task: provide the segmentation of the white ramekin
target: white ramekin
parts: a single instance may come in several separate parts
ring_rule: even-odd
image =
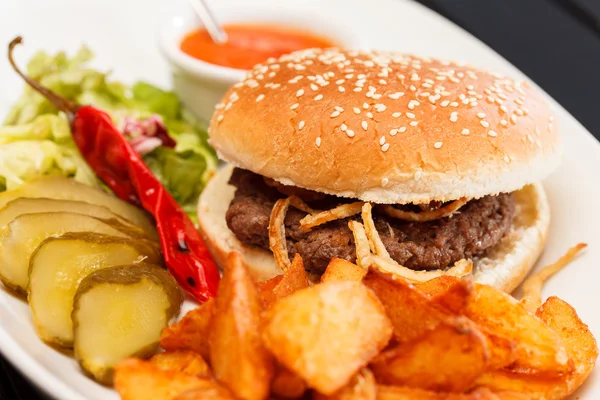
[[[158,38],[160,49],[169,62],[172,73],[173,88],[187,108],[199,118],[209,121],[214,111],[214,106],[218,103],[230,86],[244,78],[247,71],[219,66],[198,60],[182,52],[179,46],[183,37],[192,30],[203,25],[191,11],[188,15],[179,15],[171,18],[160,28]],[[318,16],[318,10],[294,10],[283,7],[261,7],[249,0],[245,6],[238,2],[234,5],[225,0],[214,2],[214,12],[221,23],[254,23],[276,24],[284,27],[301,29],[329,38],[342,48],[365,49],[367,44],[349,28],[341,24],[333,18]],[[287,2],[281,2],[282,6]]]

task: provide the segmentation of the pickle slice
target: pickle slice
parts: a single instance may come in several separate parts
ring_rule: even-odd
[[[53,236],[59,236],[67,232],[92,232],[121,237],[139,238],[139,230],[121,224],[116,220],[103,220],[85,215],[65,212],[25,214],[16,218],[0,231],[0,280],[8,287],[18,292],[26,293],[28,284],[29,261],[32,254],[42,241]],[[76,257],[76,253],[71,256]]]
[[[159,264],[161,260],[158,248],[148,242],[92,233],[68,233],[60,237],[47,239],[42,242],[32,255],[30,260],[28,300],[32,311],[34,323],[41,339],[49,343],[65,347],[71,347],[73,343],[73,327],[71,317],[74,297],[80,282],[93,271],[119,265],[144,262]]]
[[[26,183],[14,190],[7,191],[0,193],[0,209],[4,207],[9,201],[22,197],[36,198],[41,197],[46,198],[81,201],[106,207],[111,211],[130,221],[143,229],[150,238],[157,239],[157,235],[154,223],[150,217],[145,211],[96,188],[80,183],[72,179],[58,176],[44,176]]]
[[[29,214],[47,212],[69,212],[87,215],[98,218],[105,219],[114,219],[123,225],[129,226],[133,228],[141,229],[128,220],[112,212],[106,207],[80,201],[45,198],[28,198],[22,197],[8,202],[4,207],[0,209],[0,228],[4,227],[17,217],[24,214]]]
[[[114,366],[120,361],[130,356],[147,357],[157,349],[161,331],[166,327],[169,321],[179,313],[183,297],[176,283],[169,273],[159,267],[148,265],[121,266],[97,270],[86,277],[81,283],[76,293],[72,316],[74,328],[74,348],[75,356],[83,369],[99,382],[106,384],[112,384]]]

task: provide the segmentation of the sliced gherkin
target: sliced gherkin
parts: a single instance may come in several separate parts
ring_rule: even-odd
[[[150,238],[157,239],[158,237],[154,223],[150,216],[146,212],[141,209],[121,200],[114,196],[93,187],[78,182],[69,178],[57,176],[44,176],[26,183],[16,189],[3,192],[0,193],[0,209],[4,207],[9,201],[22,197],[26,197],[35,198],[39,197],[56,199],[73,200],[104,206],[114,213],[132,222],[143,229]]]
[[[156,266],[148,265],[128,265],[97,270],[86,277],[81,283],[76,293],[72,315],[74,330],[74,348],[75,356],[83,369],[99,382],[106,384],[112,384],[114,366],[120,361],[130,356],[146,357],[157,350],[161,332],[171,319],[179,313],[183,297],[178,285],[168,272]]]
[[[161,263],[161,257],[158,248],[150,242],[93,233],[68,233],[58,237],[45,239],[31,256],[29,271],[29,283],[28,298],[38,335],[46,342],[64,347],[71,347],[73,343],[73,328],[71,316],[75,294],[80,283],[86,276],[97,270],[119,265],[145,262],[157,264]]]

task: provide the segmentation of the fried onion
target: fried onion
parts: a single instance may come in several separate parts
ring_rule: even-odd
[[[344,204],[325,211],[310,213],[301,220],[300,221],[300,228],[304,230],[309,230],[315,227],[337,219],[343,219],[354,215],[360,213],[364,202],[354,202],[354,203]]]
[[[285,229],[285,217],[291,201],[290,197],[277,200],[271,212],[268,230],[270,248],[274,256],[278,268],[285,272],[291,265],[289,258],[287,247]]]
[[[349,221],[348,225],[352,232],[354,237],[355,245],[356,249],[357,265],[367,271],[371,263],[371,259],[372,255],[370,249],[369,240],[366,234],[364,226],[360,223],[356,221]]]
[[[458,210],[469,201],[465,198],[461,198],[450,203],[440,208],[434,210],[419,212],[406,211],[398,209],[390,205],[381,205],[380,208],[382,212],[391,217],[403,220],[415,222],[425,222],[449,216]]]
[[[372,216],[372,207],[370,203],[365,203],[362,208],[362,217],[367,237],[368,237],[371,250],[372,253],[377,255],[391,262],[395,262],[391,257],[388,252],[384,245],[376,228]]]
[[[566,266],[576,257],[579,252],[588,245],[584,243],[579,243],[571,248],[561,257],[553,263],[543,268],[531,276],[522,285],[523,294],[521,302],[528,311],[535,312],[542,304],[541,292],[543,284],[551,277]]]
[[[372,256],[372,262],[371,266],[376,268],[384,272],[386,272],[401,276],[409,281],[413,283],[420,283],[425,282],[443,275],[447,275],[459,277],[463,277],[468,275],[472,272],[473,262],[470,260],[462,259],[456,262],[453,267],[446,270],[416,271],[403,266],[395,262],[391,262],[379,256]]]

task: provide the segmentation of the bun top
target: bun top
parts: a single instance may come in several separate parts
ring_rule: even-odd
[[[542,179],[556,167],[561,155],[559,135],[556,122],[542,94],[528,83],[483,71],[461,64],[394,53],[310,49],[271,59],[250,71],[246,79],[234,85],[217,106],[209,129],[210,142],[223,159],[237,166],[286,184],[335,195],[379,203],[427,203],[434,200],[447,201],[464,197],[477,198],[487,195],[514,191]]]

